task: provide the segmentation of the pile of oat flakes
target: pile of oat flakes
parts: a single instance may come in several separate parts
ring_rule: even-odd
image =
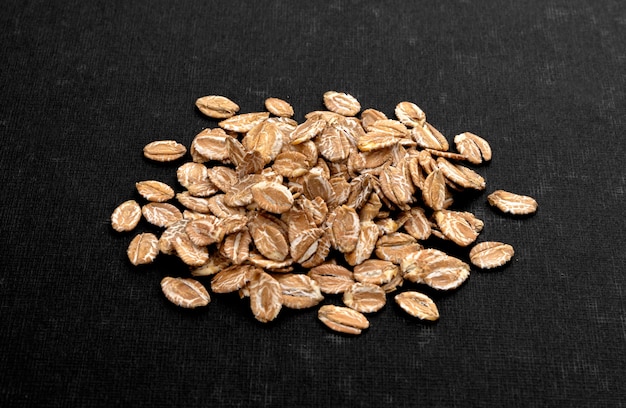
[[[318,319],[332,330],[357,335],[370,326],[366,315],[381,310],[391,295],[402,310],[419,319],[437,320],[440,314],[432,299],[415,289],[421,284],[440,291],[455,290],[470,276],[470,263],[480,269],[497,268],[509,262],[515,252],[510,244],[488,241],[476,243],[484,223],[471,213],[454,209],[454,198],[466,190],[486,190],[485,179],[471,168],[491,159],[491,147],[485,139],[467,131],[454,137],[454,152],[445,136],[427,121],[425,113],[413,102],[401,102],[396,106],[394,119],[375,109],[362,110],[359,101],[349,94],[329,90],[322,96],[326,110],[309,112],[301,124],[292,119],[294,112],[289,103],[279,98],[267,98],[264,112],[239,113],[239,106],[227,97],[212,95],[197,99],[196,106],[204,115],[219,121],[217,128],[203,130],[194,139],[189,148],[173,140],[159,140],[144,146],[144,157],[162,163],[192,157],[177,168],[178,189],[156,180],[137,181],[136,187],[146,204],[129,199],[115,209],[110,220],[115,231],[132,231],[143,217],[156,231],[136,234],[126,251],[132,265],[152,263],[159,253],[179,257],[190,269],[188,276],[165,277],[160,283],[165,297],[185,309],[206,306],[210,301],[209,290],[200,282],[210,278],[210,291],[215,294],[235,292],[248,299],[252,313],[259,322],[274,321],[283,307],[298,309],[318,307]],[[489,204],[509,214],[532,214],[538,207],[533,198],[497,189],[487,196]],[[469,263],[435,248],[423,247],[431,235],[467,249]],[[324,303],[325,297],[341,297],[344,306]],[[405,280],[414,284],[410,290],[401,290]]]

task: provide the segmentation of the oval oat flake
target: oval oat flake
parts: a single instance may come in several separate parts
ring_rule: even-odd
[[[361,109],[361,105],[355,97],[349,94],[333,91],[324,92],[323,98],[324,104],[328,110],[346,116],[355,116]]]
[[[357,335],[369,327],[369,322],[363,314],[350,308],[332,305],[323,305],[318,312],[318,319],[329,328],[337,332]]]
[[[140,233],[133,238],[128,247],[127,252],[128,257],[131,263],[136,266],[139,265],[152,263],[158,254],[159,251],[158,246],[158,239],[153,233]]]
[[[167,203],[158,203],[155,202],[146,204],[142,207],[141,211],[144,217],[149,223],[159,227],[168,227],[183,218],[181,211],[174,205]]]
[[[439,312],[433,300],[426,295],[415,291],[408,291],[396,295],[394,299],[399,306],[407,313],[422,320],[434,321],[439,319]]]
[[[162,182],[154,180],[149,180],[145,181],[141,181],[136,183],[136,188],[140,195],[149,201],[154,202],[165,202],[173,198],[175,194],[173,189],[168,185]]]
[[[409,127],[425,126],[424,125],[426,121],[426,116],[422,109],[412,102],[404,101],[397,104],[394,111],[397,118],[404,124]]]
[[[254,266],[248,265],[233,265],[223,269],[213,276],[211,283],[211,288],[214,293],[229,293],[237,291],[245,287],[250,280],[251,276],[258,270]]]
[[[259,321],[265,323],[274,320],[278,315],[282,307],[283,302],[282,295],[282,290],[279,282],[266,272],[258,271],[251,279],[247,286],[250,297],[250,306],[254,316]]]
[[[218,123],[219,127],[225,130],[230,131],[241,133],[246,133],[260,123],[269,118],[269,112],[253,112],[249,113],[245,113],[230,117]]]
[[[161,282],[161,287],[163,292],[167,299],[176,305],[185,308],[194,308],[208,305],[210,302],[210,296],[206,289],[201,283],[194,279],[188,278],[181,278],[165,277]]]
[[[281,214],[287,212],[292,206],[294,202],[293,196],[287,187],[280,183],[272,181],[261,181],[251,187],[251,192],[254,200],[260,208],[268,212]]]
[[[379,285],[383,285],[391,281],[399,272],[398,266],[389,261],[371,258],[366,260],[362,263],[354,267],[353,276],[358,282]]]
[[[514,254],[514,250],[511,245],[499,242],[489,241],[476,244],[470,251],[469,254],[470,260],[472,264],[482,269],[487,269],[496,268],[504,265],[510,261]]]
[[[184,156],[187,151],[185,146],[173,140],[158,140],[150,143],[144,147],[143,152],[145,157],[152,160],[160,162],[167,162],[179,159]]]
[[[536,201],[531,197],[517,194],[501,190],[496,190],[487,197],[489,204],[496,207],[503,212],[515,215],[526,215],[536,212],[538,205]]]
[[[320,303],[324,298],[316,281],[306,275],[302,274],[287,273],[289,274],[277,274],[273,276],[279,283],[281,287],[283,306],[294,309],[302,309],[312,307]]]
[[[135,200],[128,200],[116,207],[111,216],[111,222],[113,229],[119,232],[130,231],[136,227],[141,218],[141,208]]]
[[[353,272],[343,266],[331,263],[324,263],[309,270],[308,275],[318,283],[322,292],[328,294],[342,294],[354,284]]]
[[[373,313],[383,308],[386,303],[386,293],[382,288],[375,284],[356,282],[343,294],[343,303],[347,306],[362,313]]]
[[[278,98],[272,97],[265,100],[265,106],[268,111],[272,114],[276,116],[289,118],[294,115],[294,111],[291,105],[287,102]]]
[[[454,136],[454,142],[457,150],[463,155],[464,155],[469,162],[475,164],[479,164],[485,161],[491,160],[492,154],[491,148],[488,142],[482,138],[470,132],[465,132]]]
[[[209,95],[197,99],[195,103],[198,109],[205,115],[211,118],[218,119],[223,119],[231,117],[240,109],[238,105],[226,97],[217,95]]]

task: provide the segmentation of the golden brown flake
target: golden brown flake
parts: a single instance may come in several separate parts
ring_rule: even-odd
[[[331,234],[329,229],[325,228],[322,235],[317,242],[317,247],[313,255],[304,261],[300,262],[301,266],[305,268],[312,268],[322,264],[327,258],[330,252],[331,248]]]
[[[260,253],[265,257],[271,260],[280,262],[285,260],[289,254],[289,246],[286,235],[277,224],[262,217],[257,217],[249,222],[249,229],[255,246]]]
[[[484,190],[486,185],[484,178],[474,171],[465,166],[454,164],[442,157],[437,157],[437,166],[446,178],[455,184],[463,188],[479,190]]]
[[[189,191],[184,191],[176,194],[176,198],[182,205],[191,210],[201,213],[209,213],[210,211],[207,198],[199,197],[192,196]]]
[[[247,132],[241,141],[245,149],[250,152],[257,152],[262,158],[265,165],[269,164],[281,152],[284,138],[287,138],[275,123],[268,121],[262,121]]]
[[[425,178],[422,188],[422,197],[425,204],[433,210],[440,210],[444,208],[446,199],[446,187],[445,178],[441,170],[436,169]]]
[[[253,128],[258,124],[269,118],[269,112],[253,112],[251,113],[246,113],[232,116],[218,123],[218,124],[222,129],[238,133],[245,133],[249,131]]]
[[[361,118],[362,126],[366,131],[370,131],[370,126],[377,122],[375,121],[388,119],[388,117],[382,112],[373,108],[369,108],[361,112]]]
[[[382,119],[374,122],[368,126],[367,133],[375,133],[382,134],[386,135],[390,137],[401,138],[405,138],[409,137],[409,131],[407,127],[401,122],[397,120],[391,119]]]
[[[322,292],[328,294],[340,294],[344,292],[355,283],[353,276],[353,272],[342,266],[332,263],[324,263],[309,270],[308,275],[318,283]]]
[[[190,272],[192,276],[209,276],[214,275],[226,268],[230,266],[231,261],[223,256],[216,252],[209,253],[209,258],[207,262],[201,266],[195,267],[190,268]]]
[[[402,210],[409,210],[410,208],[409,204],[412,203],[414,190],[411,180],[407,178],[407,174],[402,167],[398,166],[398,167],[387,164],[383,168],[379,177],[381,189],[385,196],[388,199]]]
[[[217,194],[207,199],[207,205],[210,212],[214,215],[220,218],[226,218],[233,215],[244,216],[245,214],[245,208],[237,206],[238,207],[233,207],[228,205],[224,202],[225,198],[225,194]]]
[[[185,231],[193,244],[199,246],[207,246],[217,242],[221,242],[224,236],[224,230],[220,227],[218,218],[210,215],[208,215],[201,219],[192,220],[185,226]]]
[[[224,166],[213,166],[207,170],[207,177],[210,182],[223,192],[229,191],[232,186],[239,181],[236,171],[231,168]]]
[[[283,306],[294,309],[301,309],[313,307],[320,303],[324,298],[320,290],[318,283],[307,275],[290,273],[286,274],[276,274],[272,276],[279,282],[281,289]]]
[[[276,173],[289,178],[296,178],[305,175],[311,167],[310,162],[304,154],[296,151],[285,151],[278,154],[273,162],[272,167]]]
[[[183,218],[166,228],[159,238],[158,245],[159,251],[167,255],[171,255],[175,254],[174,243],[175,239],[179,237],[183,237],[186,235],[185,228],[189,221],[189,220]]]
[[[283,301],[281,286],[277,280],[267,273],[262,271],[256,270],[247,286],[250,298],[250,306],[254,316],[259,321],[265,323],[274,320],[278,315],[282,307]]]
[[[355,97],[349,94],[333,91],[327,91],[323,96],[324,104],[328,110],[346,116],[356,116],[361,109],[361,105]]]
[[[168,227],[183,218],[181,211],[175,206],[169,203],[159,203],[153,202],[145,205],[140,209],[144,217],[149,223],[159,227]]]
[[[244,228],[244,230],[229,234],[225,237],[220,246],[220,254],[236,265],[241,264],[248,260],[250,253],[250,246],[252,242],[252,239],[248,230]]]
[[[211,118],[218,119],[223,119],[231,117],[240,109],[238,105],[226,97],[217,95],[210,95],[204,97],[198,98],[195,103],[198,109],[205,115]]]
[[[504,265],[510,261],[514,254],[514,250],[511,245],[499,242],[489,241],[476,244],[470,251],[469,255],[471,263],[476,266],[482,269],[488,269],[500,267]]]
[[[377,259],[369,259],[354,267],[353,275],[355,280],[362,283],[368,283],[380,286],[390,282],[399,272],[398,266],[389,261]]]
[[[380,286],[373,284],[367,283],[355,282],[349,289],[345,291],[342,298],[345,305],[353,309],[362,313],[373,313],[378,311],[384,307],[386,303],[386,293]]]
[[[442,136],[439,132],[432,132],[430,127],[426,123],[422,126],[416,126],[412,128],[410,132],[412,139],[416,142],[418,147],[445,151],[449,149],[449,144],[446,138]]]
[[[417,242],[415,238],[408,234],[397,232],[392,232],[380,237],[376,244],[375,253],[378,258],[392,262],[399,265],[403,259],[412,253],[422,249],[422,246]]]
[[[411,102],[406,101],[400,103],[396,105],[395,110],[395,114],[399,121],[411,128],[419,126],[424,126],[426,120],[426,116],[422,109],[415,104]]]
[[[447,255],[445,252],[432,248],[423,249],[409,256],[402,261],[400,267],[405,279],[417,283],[424,283],[435,289],[442,290],[448,290],[458,288],[469,276],[469,265],[457,258]]]
[[[377,241],[379,237],[379,228],[374,222],[370,221],[360,222],[359,238],[354,251],[345,253],[345,260],[352,266],[357,265],[370,258],[371,255],[374,250]]]
[[[331,226],[333,247],[343,253],[348,253],[355,250],[360,236],[360,222],[359,217],[354,208],[343,205],[335,209],[331,218]]]
[[[213,160],[219,160],[221,161],[228,160],[230,152],[228,146],[229,141],[235,139],[219,128],[214,129],[205,129],[196,135],[190,147],[190,153],[194,162],[202,163]]]
[[[311,140],[322,132],[326,126],[326,122],[317,118],[311,118],[296,127],[289,136],[291,145],[298,145]]]
[[[305,262],[315,254],[317,250],[320,239],[325,231],[321,228],[311,228],[298,232],[290,242],[290,256],[295,262],[301,264]]]
[[[492,156],[492,151],[488,142],[484,139],[470,132],[465,132],[455,136],[454,141],[457,151],[464,155],[469,162],[475,164],[479,164],[485,161],[490,161]]]
[[[139,265],[152,263],[156,257],[159,251],[158,248],[158,239],[153,233],[141,233],[136,235],[130,243],[127,252],[128,258],[133,265]]]
[[[193,162],[187,162],[180,166],[177,170],[177,179],[179,183],[185,188],[189,188],[192,184],[198,184],[206,182],[208,173],[207,172],[207,167],[201,163]]]
[[[250,265],[233,265],[222,270],[213,276],[211,283],[211,290],[216,293],[228,293],[235,292],[243,288],[250,280],[253,274],[261,271],[260,269]]]
[[[168,185],[162,182],[154,180],[148,180],[146,181],[137,182],[136,185],[137,190],[142,197],[149,201],[156,202],[166,202],[174,197],[174,190]]]
[[[264,210],[273,213],[279,214],[287,212],[293,206],[294,199],[288,188],[281,183],[269,181],[261,181],[253,185],[250,189],[254,200],[259,207]]]
[[[265,257],[257,251],[250,251],[250,253],[247,262],[250,264],[268,271],[275,272],[285,273],[293,271],[293,260],[288,257],[281,261],[276,261]]]
[[[187,265],[195,267],[204,265],[208,260],[208,250],[206,246],[199,246],[194,244],[188,236],[187,234],[179,234],[173,238],[172,245],[174,251],[179,258]]]
[[[135,200],[127,200],[115,208],[111,216],[111,224],[114,230],[119,232],[132,231],[137,225],[141,218],[141,208]]]
[[[515,215],[527,215],[536,212],[538,205],[536,200],[531,197],[517,194],[502,190],[496,190],[487,197],[489,204],[496,207],[501,211],[505,213],[509,213]]]
[[[294,114],[294,111],[291,105],[287,101],[277,98],[274,97],[265,99],[265,106],[268,111],[272,114],[281,117],[291,118]]]
[[[206,289],[201,283],[194,279],[188,278],[181,278],[165,277],[161,282],[161,287],[164,294],[168,300],[178,306],[185,308],[194,308],[208,305],[210,302],[210,297]]]
[[[466,247],[475,241],[483,227],[483,222],[477,218],[471,213],[446,210],[439,210],[434,213],[435,220],[441,232],[449,239],[461,247]]]
[[[423,320],[435,321],[439,319],[439,312],[433,300],[426,295],[422,293],[414,291],[408,291],[396,295],[394,299],[399,306],[410,315]]]
[[[146,158],[160,162],[167,162],[179,159],[184,156],[187,151],[185,146],[173,140],[158,140],[150,143],[144,147],[143,151]]]
[[[418,240],[425,240],[429,238],[431,233],[431,227],[429,222],[426,216],[423,208],[419,207],[414,207],[406,213],[407,217],[402,224],[405,231],[413,237]]]
[[[339,162],[347,159],[351,149],[351,145],[349,140],[345,133],[341,131],[335,123],[327,125],[324,129],[314,140],[320,154],[327,160],[331,162]]]
[[[369,322],[363,314],[350,308],[332,305],[323,305],[318,312],[318,317],[320,321],[332,330],[342,333],[356,335],[360,334],[369,327]]]

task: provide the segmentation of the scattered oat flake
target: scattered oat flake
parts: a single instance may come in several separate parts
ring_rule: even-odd
[[[185,146],[173,140],[161,140],[152,142],[145,146],[143,150],[145,158],[160,162],[167,162],[179,159],[184,156],[187,151]]]
[[[499,242],[489,241],[476,244],[470,251],[469,256],[472,264],[482,269],[487,269],[496,268],[504,265],[510,261],[514,254],[514,250],[511,245]]]
[[[356,335],[361,334],[363,330],[369,328],[369,322],[363,314],[351,308],[332,305],[323,305],[318,311],[318,317],[321,322],[331,329],[337,332]]]
[[[434,321],[439,319],[439,312],[433,300],[426,295],[415,291],[406,291],[395,296],[394,301],[405,311],[409,314],[420,319]]]
[[[489,204],[496,207],[503,212],[515,215],[526,215],[536,212],[538,205],[535,199],[531,197],[517,194],[502,190],[496,190],[487,197]]]
[[[141,208],[135,200],[128,200],[118,206],[113,212],[111,216],[111,222],[113,229],[119,232],[130,231],[136,227],[141,218]]]
[[[193,309],[194,308],[208,305],[210,302],[210,296],[205,287],[197,280],[190,278],[181,278],[165,277],[161,282],[161,288],[167,299],[176,305],[185,308]]]

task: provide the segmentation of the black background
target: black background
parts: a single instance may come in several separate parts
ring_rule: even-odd
[[[4,1],[1,15],[0,174],[0,261],[0,406],[496,406],[626,406],[626,333],[624,221],[626,102],[626,2],[613,0],[485,1],[334,1],[330,2],[126,1]],[[487,181],[487,190],[463,205],[486,222],[480,240],[502,240],[515,246],[516,256],[506,268],[492,272],[475,271],[461,289],[435,296],[442,318],[430,326],[405,317],[392,302],[371,318],[371,329],[357,338],[333,334],[316,320],[316,311],[284,312],[271,325],[256,323],[245,301],[235,296],[214,295],[209,307],[191,312],[169,304],[158,287],[162,276],[186,274],[184,266],[165,257],[142,269],[131,266],[124,253],[132,235],[113,232],[108,218],[117,204],[136,196],[134,182],[152,178],[176,185],[175,170],[181,162],[161,166],[143,159],[142,146],[156,139],[175,139],[188,146],[199,130],[216,125],[196,111],[194,99],[211,93],[231,97],[245,113],[262,110],[264,99],[273,95],[290,101],[300,122],[306,112],[322,108],[322,94],[329,89],[347,92],[358,98],[364,108],[374,107],[393,117],[394,105],[405,100],[417,103],[448,138],[467,130],[488,139],[495,153],[491,163],[478,169]],[[522,219],[503,217],[487,207],[486,194],[500,188],[536,197],[540,207],[536,215]]]

